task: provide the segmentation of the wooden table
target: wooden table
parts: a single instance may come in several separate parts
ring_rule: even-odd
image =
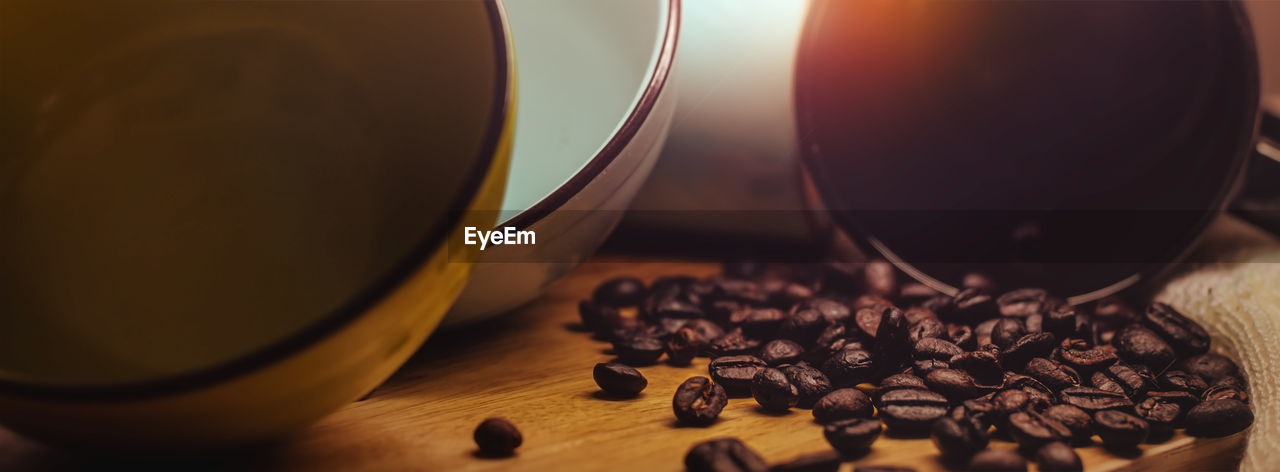
[[[604,278],[628,273],[647,279],[666,274],[712,275],[718,268],[710,263],[647,263],[611,260],[586,264],[550,288],[543,298],[501,319],[458,331],[437,333],[403,369],[364,400],[354,403],[283,443],[258,450],[173,463],[141,463],[163,469],[268,470],[614,470],[681,471],[683,457],[692,444],[713,437],[738,436],[772,463],[829,448],[807,409],[776,416],[759,412],[753,399],[733,399],[715,424],[705,428],[677,426],[670,408],[674,387],[689,376],[706,374],[707,359],[699,359],[689,368],[658,365],[641,369],[650,385],[637,399],[617,400],[600,395],[591,375],[593,364],[611,359],[605,345],[569,328],[577,318],[576,305]],[[1143,446],[1141,455],[1120,457],[1096,446],[1078,450],[1088,470],[1233,470],[1241,450],[1243,434],[1209,440],[1179,436],[1162,444]],[[51,470],[104,465],[97,459],[72,456],[25,441],[0,429],[0,470]],[[475,457],[471,433],[476,424],[489,415],[508,417],[523,431],[525,442],[514,458],[496,459]],[[944,470],[929,439],[881,439],[858,464],[890,464],[910,466],[920,471]],[[994,440],[993,447],[1012,448],[1013,444]]]

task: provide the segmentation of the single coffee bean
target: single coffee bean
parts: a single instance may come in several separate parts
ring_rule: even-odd
[[[1095,412],[1103,410],[1124,409],[1133,407],[1133,402],[1123,394],[1091,387],[1071,387],[1062,390],[1059,394],[1059,401],[1079,408],[1088,412]]]
[[[1121,359],[1128,363],[1145,365],[1157,373],[1164,371],[1174,362],[1176,354],[1172,347],[1156,333],[1152,331],[1135,324],[1121,329],[1111,343],[1117,348],[1117,353]]]
[[[933,422],[947,413],[948,401],[943,395],[928,390],[912,389],[894,389],[881,394],[878,401],[878,409],[880,418],[891,431],[905,435],[927,435]]]
[[[974,350],[977,346],[977,339],[972,328],[967,325],[950,323],[946,325],[947,333],[947,338],[953,343],[965,350]]]
[[[1163,401],[1175,403],[1182,407],[1184,412],[1188,411],[1201,403],[1201,398],[1185,391],[1152,391],[1147,393],[1147,398],[1157,398]]]
[[[760,342],[753,339],[748,339],[740,328],[736,328],[713,340],[707,346],[712,357],[744,355],[752,354],[759,348]]]
[[[817,309],[802,309],[797,311],[793,310],[782,324],[781,333],[783,339],[798,343],[809,344],[814,342],[819,335],[831,324]]]
[[[750,388],[751,395],[765,411],[785,411],[795,404],[797,393],[796,388],[790,384],[785,374],[774,368],[765,368],[757,373],[753,379]]]
[[[704,341],[708,342],[724,336],[725,332],[719,325],[712,321],[705,319],[693,319],[686,322],[683,327],[693,329]],[[705,343],[702,348],[703,352],[707,350]]]
[[[684,459],[686,470],[690,472],[764,472],[768,470],[768,466],[760,456],[736,438],[719,438],[703,442],[696,445],[687,453]]]
[[[1063,304],[1055,308],[1046,312],[1043,316],[1043,330],[1054,334],[1057,338],[1062,339],[1070,338],[1080,335],[1081,330],[1084,326],[1083,320],[1080,319],[1081,315],[1074,306]]]
[[[638,366],[651,365],[657,362],[666,349],[665,343],[657,337],[638,333],[628,338],[613,343],[613,349],[620,362],[630,365]]]
[[[977,423],[969,420],[957,420],[951,417],[942,417],[933,423],[931,430],[931,438],[945,460],[953,462],[967,460],[972,456],[987,447],[989,438],[985,428],[980,429]]]
[[[979,396],[981,392],[971,376],[964,371],[955,369],[943,368],[930,371],[923,379],[929,389],[942,395],[953,402],[958,402]]]
[[[692,361],[706,346],[706,340],[694,329],[686,326],[680,328],[673,333],[671,337],[667,339],[666,344],[667,361],[672,365],[679,366],[688,366]]]
[[[765,344],[760,350],[758,357],[767,364],[771,366],[793,363],[801,360],[804,353],[804,348],[796,342],[788,339],[776,339]]]
[[[711,379],[723,387],[730,395],[744,396],[750,393],[753,380],[757,374],[766,368],[767,364],[759,358],[747,355],[717,357],[710,362],[708,368]]]
[[[1140,418],[1124,412],[1113,410],[1102,410],[1094,413],[1094,430],[1105,445],[1112,448],[1124,449],[1133,448],[1145,441],[1149,434],[1150,430],[1149,424]]]
[[[861,339],[874,339],[879,325],[883,309],[887,307],[878,305],[871,307],[863,308],[854,313],[853,322],[854,333]]]
[[[1024,450],[1033,451],[1050,442],[1065,441],[1072,437],[1072,431],[1061,423],[1034,411],[1026,410],[1011,413],[1007,420],[1009,431],[1014,439]]]
[[[964,470],[978,472],[1025,472],[1027,469],[1027,464],[1025,459],[1014,451],[999,449],[987,449],[974,455]]]
[[[1054,391],[1059,391],[1063,389],[1080,385],[1080,377],[1075,370],[1044,358],[1034,358],[1023,368],[1023,373],[1039,381],[1047,387]]]
[[[1073,448],[1062,442],[1051,442],[1039,448],[1035,455],[1035,461],[1038,465],[1038,470],[1042,472],[1083,472],[1083,464],[1080,458]]]
[[[1043,325],[1043,316],[1039,314],[1034,314],[1024,318],[1024,324],[1027,334],[1034,333],[1044,332]]]
[[[913,343],[917,343],[923,339],[939,338],[940,341],[947,336],[946,326],[940,321],[935,318],[926,318],[910,325],[908,339]],[[912,311],[907,311],[903,314],[909,313]]]
[[[878,398],[889,391],[901,389],[914,389],[927,390],[927,387],[922,378],[911,374],[897,374],[884,378],[877,386],[874,395]]]
[[[947,321],[972,323],[1000,315],[994,298],[982,289],[965,289],[954,295],[948,304],[947,309],[939,311],[940,316]]]
[[[1022,319],[1013,317],[1004,317],[999,319],[992,329],[991,336],[991,341],[1002,349],[1008,349],[1015,342],[1022,337],[1029,334]]]
[[[1041,414],[1062,424],[1071,431],[1071,438],[1070,443],[1074,445],[1087,445],[1091,443],[1092,429],[1092,419],[1090,414],[1074,406],[1066,404],[1051,405]]]
[[[892,306],[880,309],[880,322],[875,331],[874,353],[878,370],[882,377],[899,371],[910,359],[910,354],[912,346],[908,339],[908,326],[902,311]]]
[[[992,411],[992,418],[996,424],[1002,424],[1007,418],[1011,414],[1028,408],[1031,400],[1030,396],[1025,389],[1017,388],[1012,388],[997,392],[991,399]]]
[[[1156,397],[1148,397],[1134,406],[1136,415],[1148,423],[1152,434],[1167,434],[1176,428],[1182,418],[1184,411],[1179,404]]]
[[[952,368],[963,370],[968,373],[981,385],[1000,385],[1003,380],[1004,372],[999,363],[997,355],[988,351],[980,351],[965,352],[951,357],[948,361]]]
[[[825,425],[823,431],[825,439],[830,443],[833,448],[845,457],[855,457],[865,453],[869,450],[870,446],[880,435],[883,428],[880,420],[873,418],[852,418],[832,422]]]
[[[596,364],[593,370],[593,377],[598,386],[607,393],[618,396],[628,397],[638,395],[647,385],[647,380],[639,371],[628,365],[610,362]]]
[[[646,288],[642,281],[634,277],[619,277],[602,282],[594,291],[592,299],[597,303],[615,307],[621,307],[636,306],[643,302],[646,296]]]
[[[904,317],[910,326],[914,327],[918,324],[926,320],[931,320],[938,321],[939,319],[935,312],[927,308],[920,306],[912,306],[904,310]],[[943,325],[944,329],[945,331],[945,325]]]
[[[492,417],[484,420],[474,429],[473,438],[482,454],[494,456],[509,456],[522,444],[523,438],[519,430],[509,421],[504,418]]]
[[[819,370],[806,365],[791,365],[779,367],[797,391],[797,400],[796,405],[801,408],[812,408],[815,402],[831,391],[832,386],[828,378]]]
[[[1233,386],[1225,385],[1215,385],[1205,390],[1202,396],[1202,400],[1232,399],[1245,403],[1249,403],[1249,396],[1247,391]]]
[[[1142,396],[1153,387],[1153,382],[1131,367],[1123,364],[1114,364],[1104,369],[1094,372],[1090,378],[1090,382],[1093,387],[1123,394],[1128,397],[1135,398]]]
[[[1146,310],[1144,320],[1147,327],[1165,339],[1181,357],[1191,356],[1205,353],[1209,349],[1210,338],[1206,330],[1197,323],[1166,304],[1154,302]]]
[[[1042,314],[1045,310],[1045,304],[1048,294],[1045,290],[1037,288],[1024,288],[1004,293],[996,301],[1001,315],[1011,317],[1026,317],[1035,314]]]
[[[1059,344],[1059,348],[1055,352],[1054,359],[1080,372],[1093,372],[1108,367],[1118,361],[1118,357],[1113,348],[1101,346],[1095,346],[1082,339],[1066,339]]]
[[[660,290],[656,286],[642,304],[641,314],[649,319],[654,319],[665,317],[690,319],[695,318],[701,318],[705,316],[705,312],[699,307],[698,302],[691,300],[689,294],[671,288]]]
[[[1000,318],[993,318],[981,322],[973,327],[973,331],[975,339],[975,343],[979,346],[979,349],[985,349],[983,346],[990,345],[994,348],[994,352],[999,352],[1000,348],[992,343],[992,333],[996,323],[1000,322]]]
[[[866,394],[859,390],[851,388],[841,388],[832,391],[821,398],[813,405],[812,413],[816,421],[823,423],[852,418],[862,418],[871,417],[873,413],[872,401]]]
[[[844,325],[829,325],[806,350],[804,357],[808,361],[816,364],[820,364],[833,355],[846,347],[851,341],[848,339],[849,335]]]
[[[838,301],[828,298],[813,298],[796,305],[793,310],[797,312],[802,310],[809,309],[819,312],[825,318],[829,324],[846,324],[852,317],[852,312],[849,306]]]
[[[999,357],[1002,366],[1007,369],[1020,370],[1030,359],[1038,357],[1049,357],[1057,344],[1054,337],[1051,333],[1032,333],[1021,337],[1011,345],[1000,352]]]
[[[860,349],[850,349],[846,348],[834,354],[822,364],[821,370],[835,387],[848,387],[870,381],[874,373],[874,366],[871,352]]]
[[[970,421],[979,429],[985,432],[992,424],[995,419],[995,408],[989,397],[984,396],[976,399],[967,400],[951,408],[945,416],[957,421]]]
[[[1167,391],[1185,391],[1198,396],[1202,394],[1208,387],[1207,383],[1199,376],[1182,371],[1176,370],[1168,370],[1157,378],[1156,382],[1159,387]]]
[[[731,314],[729,321],[731,325],[740,326],[745,335],[752,337],[763,337],[773,335],[779,332],[786,318],[785,313],[775,308],[745,308]]]
[[[838,452],[834,450],[814,453],[799,456],[789,461],[771,466],[768,472],[836,472],[842,463],[842,458]]]
[[[686,424],[695,425],[708,425],[716,419],[727,404],[728,398],[726,391],[721,385],[712,383],[710,379],[700,376],[695,376],[684,381],[677,389],[673,398],[673,410],[678,420]]]
[[[1204,401],[1187,412],[1185,419],[1186,434],[1196,437],[1222,437],[1231,435],[1246,429],[1253,423],[1254,415],[1248,405],[1237,400],[1227,399],[1217,399]]]
[[[933,337],[927,337],[915,342],[913,348],[913,356],[916,360],[933,359],[947,361],[953,357],[964,353],[964,351],[956,345],[948,341]]]
[[[1186,372],[1199,376],[1209,383],[1213,383],[1224,377],[1238,375],[1239,371],[1236,363],[1227,357],[1215,354],[1206,353],[1189,357],[1178,363],[1178,368]]]

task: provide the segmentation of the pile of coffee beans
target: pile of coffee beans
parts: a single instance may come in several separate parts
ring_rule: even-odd
[[[962,290],[949,297],[916,283],[900,283],[900,274],[887,262],[872,262],[860,266],[725,264],[722,275],[706,278],[670,275],[647,284],[629,276],[605,281],[579,306],[583,328],[611,344],[618,362],[596,365],[594,375],[600,387],[611,395],[634,396],[648,385],[635,368],[663,361],[683,367],[699,356],[711,358],[706,376],[692,376],[674,390],[673,412],[682,425],[712,425],[731,397],[753,397],[764,411],[809,408],[834,452],[775,465],[773,470],[835,470],[841,460],[856,460],[886,431],[897,437],[931,437],[946,465],[957,469],[1025,470],[1029,458],[1045,471],[1081,470],[1083,464],[1072,448],[1099,442],[1111,450],[1131,450],[1141,443],[1163,441],[1179,429],[1198,437],[1222,437],[1247,429],[1253,420],[1246,380],[1233,360],[1209,352],[1210,336],[1200,325],[1167,305],[1153,302],[1142,311],[1116,296],[1078,307],[1039,288],[1000,290],[990,278],[975,273],[965,278]],[[725,438],[697,444],[685,457],[689,470],[768,470],[766,462],[737,439]],[[1016,442],[1017,452],[987,448],[992,439]]]

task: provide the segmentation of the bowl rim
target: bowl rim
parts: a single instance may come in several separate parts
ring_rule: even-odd
[[[56,384],[0,378],[0,394],[54,402],[124,402],[177,395],[202,389],[255,372],[290,357],[328,338],[362,316],[374,305],[382,300],[425,263],[434,252],[445,243],[452,229],[461,222],[465,210],[477,193],[493,165],[508,118],[513,112],[512,68],[514,64],[507,42],[510,38],[505,11],[498,0],[483,0],[493,52],[495,76],[492,105],[477,158],[463,178],[463,185],[448,206],[447,216],[428,231],[426,237],[416,243],[392,268],[338,308],[278,340],[249,352],[215,364],[190,371],[137,381],[95,385]]]
[[[666,0],[667,10],[662,40],[655,63],[651,70],[640,97],[632,107],[626,118],[605,144],[590,160],[567,180],[528,208],[523,210],[500,224],[523,230],[540,221],[552,212],[559,209],[582,190],[609,166],[629,144],[652,112],[668,81],[674,61],[681,20],[681,0]]]

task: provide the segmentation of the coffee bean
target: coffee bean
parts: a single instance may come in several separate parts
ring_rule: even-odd
[[[705,339],[694,329],[686,325],[677,330],[666,342],[667,361],[672,365],[679,366],[688,366],[700,351],[701,352],[707,344]]]
[[[1226,399],[1204,401],[1187,412],[1185,419],[1186,434],[1196,437],[1224,437],[1247,429],[1253,423],[1254,415],[1248,405],[1237,400]]]
[[[1212,383],[1224,377],[1231,376],[1237,376],[1239,372],[1238,367],[1235,362],[1224,356],[1206,353],[1189,357],[1178,363],[1178,368],[1186,372],[1200,376],[1206,381]]]
[[[1156,383],[1162,389],[1168,391],[1185,391],[1197,396],[1201,395],[1208,387],[1207,383],[1197,375],[1177,370],[1168,370],[1157,378]]]
[[[773,366],[797,362],[801,359],[804,353],[804,348],[796,342],[788,339],[776,339],[765,344],[761,349],[758,357],[768,365]]]
[[[1080,377],[1075,370],[1044,358],[1034,358],[1023,368],[1023,373],[1039,381],[1047,387],[1054,391],[1059,391],[1063,389],[1080,385]]]
[[[1179,404],[1156,397],[1148,397],[1134,406],[1136,415],[1148,423],[1152,434],[1165,434],[1171,432],[1181,421],[1184,411]]]
[[[1009,431],[1015,440],[1024,450],[1033,451],[1050,442],[1069,440],[1072,436],[1072,431],[1061,423],[1034,411],[1026,410],[1010,414],[1007,420]]]
[[[724,388],[720,385],[712,383],[710,379],[700,376],[695,376],[684,381],[677,389],[673,398],[673,410],[678,420],[688,425],[708,425],[716,419],[727,404],[728,397]]]
[[[884,307],[880,312],[880,321],[875,331],[875,350],[874,354],[877,361],[877,369],[883,377],[897,372],[909,361],[912,345],[908,339],[908,327],[902,311],[893,307]]]
[[[895,389],[883,393],[878,400],[878,410],[880,418],[891,431],[905,435],[918,435],[927,434],[933,422],[947,413],[948,401],[943,395],[928,390],[912,389]]]
[[[787,462],[773,465],[769,468],[769,472],[836,472],[842,463],[842,459],[839,453],[833,450],[799,456]]]
[[[987,351],[973,351],[959,354],[951,357],[948,361],[952,368],[963,370],[970,374],[977,383],[984,385],[1000,385],[1003,379],[1004,372],[999,363],[997,355]]]
[[[897,297],[899,292],[896,269],[891,263],[884,261],[870,261],[863,266],[862,275],[862,285],[866,293],[882,296],[888,298]]]
[[[831,391],[832,386],[828,378],[820,370],[804,365],[789,365],[780,368],[797,391],[797,400],[796,405],[801,408],[811,408],[815,402]]]
[[[774,335],[780,331],[786,316],[781,310],[774,308],[744,308],[731,314],[729,321],[731,325],[738,326],[743,330],[744,334],[753,337],[761,337]]]
[[[878,384],[875,393],[877,399],[889,391],[901,389],[917,389],[926,390],[927,388],[922,378],[911,374],[897,374],[885,378]]]
[[[840,387],[848,387],[870,381],[874,373],[874,366],[871,352],[860,349],[850,349],[846,348],[836,353],[824,362],[821,367],[821,371],[829,379],[833,386]]]
[[[693,319],[686,322],[684,326],[694,330],[704,341],[708,342],[724,336],[726,332],[719,325],[712,321],[704,319]],[[704,344],[701,350],[706,351],[708,347]]]
[[[883,428],[880,420],[872,418],[850,418],[829,423],[824,426],[823,433],[825,438],[831,446],[843,456],[848,457],[855,457],[865,453],[869,450],[870,446],[880,435]]]
[[[993,318],[974,325],[973,330],[976,345],[981,349],[985,348],[982,346],[991,345],[994,349],[996,353],[1001,349],[992,343],[992,333],[996,324],[1000,321],[1000,318]]]
[[[1184,412],[1189,410],[1201,403],[1201,398],[1185,391],[1152,391],[1147,393],[1147,398],[1157,398],[1163,401],[1174,403],[1182,407]]]
[[[926,360],[914,361],[909,369],[905,369],[901,372],[909,372],[919,377],[923,378],[931,371],[939,369],[949,369],[950,367],[947,362],[931,359],[924,359]]]
[[[638,395],[647,385],[647,379],[637,370],[623,363],[597,363],[593,370],[593,377],[598,386],[606,392],[618,396],[628,397]]]
[[[729,278],[720,278],[712,281],[710,293],[711,297],[717,300],[729,300],[752,306],[762,305],[769,301],[769,297],[765,289],[755,282],[750,280]]]
[[[1247,390],[1248,388],[1247,383],[1241,377],[1233,375],[1222,377],[1211,382],[1210,387],[1225,387],[1234,388],[1242,390]]]
[[[968,459],[975,454],[987,447],[989,440],[985,427],[981,430],[975,422],[966,420],[959,421],[950,417],[942,417],[933,423],[931,430],[931,438],[945,460],[956,462]]]
[[[878,309],[886,307],[893,306],[892,301],[882,296],[870,294],[864,294],[856,297],[850,305],[850,309],[856,316],[856,312],[866,308],[876,308]]]
[[[781,330],[781,335],[784,339],[799,343],[809,344],[814,342],[831,323],[818,311],[814,309],[804,309],[797,311],[793,310],[783,323]]]
[[[973,456],[964,470],[978,472],[1025,472],[1027,469],[1027,464],[1024,458],[1015,452],[1007,450],[997,449],[987,449]]]
[[[927,320],[939,321],[939,319],[935,312],[927,308],[920,306],[912,306],[903,310],[904,317],[907,321],[909,326],[915,327],[918,324]]]
[[[956,345],[948,341],[942,339],[931,337],[927,337],[915,342],[913,348],[913,357],[918,360],[933,359],[947,361],[953,357],[965,352]]]
[[[1124,412],[1113,410],[1102,410],[1094,413],[1094,430],[1105,445],[1112,448],[1123,449],[1133,448],[1145,441],[1149,434],[1150,430],[1149,424],[1140,418]]]
[[[994,298],[982,289],[965,289],[954,295],[945,310],[939,311],[939,315],[945,320],[950,321],[971,323],[998,316],[999,312]]]
[[[1059,401],[1079,408],[1088,412],[1095,412],[1103,410],[1120,409],[1125,409],[1133,407],[1133,402],[1123,394],[1091,387],[1071,387],[1062,390],[1059,394]]]
[[[917,343],[924,339],[935,339],[944,340],[947,334],[945,325],[940,321],[936,319],[928,318],[915,323],[911,324],[908,333],[908,340],[913,343]]]
[[[884,306],[875,306],[873,307],[863,308],[854,313],[853,318],[854,322],[852,326],[855,330],[855,334],[861,339],[874,339],[879,326]]]
[[[1084,320],[1081,320],[1081,315],[1074,306],[1063,304],[1046,312],[1043,317],[1043,330],[1052,333],[1059,339],[1064,339],[1079,336],[1084,325]]]
[[[996,300],[997,305],[1002,316],[1025,317],[1035,314],[1042,314],[1045,310],[1045,304],[1048,294],[1045,290],[1036,288],[1024,288],[1005,293]]]
[[[977,342],[973,329],[967,325],[950,323],[946,325],[947,333],[947,338],[953,343],[965,350],[972,350],[976,348]]]
[[[873,413],[872,401],[866,394],[859,390],[851,388],[841,388],[832,391],[821,398],[813,405],[812,413],[816,421],[820,423],[827,423],[838,420],[853,418],[862,418],[871,417]]]
[[[1090,414],[1074,406],[1066,404],[1051,405],[1041,414],[1062,424],[1071,431],[1071,445],[1087,445],[1091,443],[1092,429],[1092,419]]]
[[[482,454],[494,456],[509,456],[522,444],[523,438],[519,430],[509,421],[504,418],[496,417],[486,418],[474,429],[473,438]]]
[[[692,319],[705,317],[705,313],[699,306],[697,301],[691,300],[689,295],[676,288],[659,289],[656,286],[642,304],[641,312],[646,318],[653,319],[664,317]]]
[[[744,396],[750,393],[752,382],[756,375],[768,366],[765,362],[753,356],[744,355],[718,357],[709,362],[708,370],[711,378],[731,395]]]
[[[1154,302],[1146,310],[1144,320],[1146,326],[1162,337],[1172,346],[1179,356],[1185,357],[1204,353],[1209,349],[1210,338],[1206,330],[1197,323],[1166,304]]]
[[[971,376],[964,371],[955,369],[943,368],[932,370],[923,378],[929,389],[942,395],[953,402],[957,402],[977,397],[981,392]]]
[[[642,281],[634,277],[620,277],[608,280],[598,286],[593,293],[592,299],[597,303],[614,307],[621,307],[636,306],[643,302],[646,296],[646,288]]]
[[[604,334],[616,327],[616,320],[621,317],[616,308],[588,300],[584,300],[579,303],[579,315],[584,328],[589,331]]]
[[[794,405],[797,395],[796,388],[790,384],[785,374],[774,368],[765,368],[757,373],[752,381],[750,389],[751,395],[765,411],[785,411]]]
[[[1090,378],[1090,382],[1093,387],[1122,394],[1128,397],[1134,398],[1141,396],[1151,389],[1153,382],[1142,375],[1136,370],[1129,366],[1121,364],[1114,364],[1104,369],[1094,372]]]
[[[1028,334],[1022,319],[1011,317],[1005,317],[999,319],[993,327],[991,334],[992,342],[1002,349],[1006,349],[1023,336]]]
[[[1131,325],[1122,329],[1111,342],[1116,346],[1119,357],[1127,363],[1144,365],[1159,373],[1167,369],[1173,362],[1176,355],[1172,347],[1156,333],[1137,325]]]
[[[967,400],[951,408],[945,416],[957,421],[968,421],[974,423],[975,427],[985,432],[992,424],[996,420],[995,405],[991,402],[990,397],[985,396],[974,399]]]
[[[1006,372],[1004,378],[1001,389],[1021,389],[1030,393],[1033,392],[1041,393],[1052,396],[1054,392],[1042,383],[1034,378],[1024,375],[1017,374],[1012,372]]]
[[[999,357],[1001,365],[1006,369],[1019,370],[1030,360],[1037,357],[1049,357],[1056,344],[1054,336],[1050,333],[1032,333],[1021,337],[1011,345],[1000,352]]]
[[[1062,442],[1051,442],[1039,448],[1035,455],[1035,461],[1038,465],[1038,470],[1042,472],[1083,472],[1083,464],[1077,453],[1069,446]]]
[[[1249,396],[1246,390],[1227,385],[1215,385],[1205,390],[1201,397],[1204,400],[1233,399],[1245,403],[1249,403]]]
[[[1029,407],[1031,399],[1027,391],[1020,388],[1012,388],[997,392],[990,400],[992,407],[992,419],[995,424],[1003,424],[1009,415],[1018,411],[1021,411]]]
[[[1043,320],[1043,316],[1039,314],[1033,314],[1023,319],[1026,332],[1029,334],[1034,333],[1044,332],[1042,324]]]
[[[1118,357],[1113,348],[1102,346],[1095,346],[1082,339],[1064,339],[1055,352],[1054,359],[1080,372],[1093,372],[1108,367],[1118,361]]]
[[[760,342],[753,339],[748,339],[740,328],[736,328],[713,340],[707,346],[712,357],[731,356],[752,354],[759,348]]]
[[[834,324],[845,325],[852,317],[852,312],[848,306],[838,301],[828,298],[815,298],[802,302],[793,307],[793,312],[797,312],[805,310],[812,310],[821,314],[828,324]]]
[[[719,438],[706,441],[695,445],[686,455],[684,459],[686,470],[690,472],[764,472],[769,469],[763,458],[736,438]]]
[[[630,365],[640,366],[651,365],[657,362],[667,348],[659,338],[644,334],[637,333],[628,338],[613,343],[613,349],[620,362]]]

